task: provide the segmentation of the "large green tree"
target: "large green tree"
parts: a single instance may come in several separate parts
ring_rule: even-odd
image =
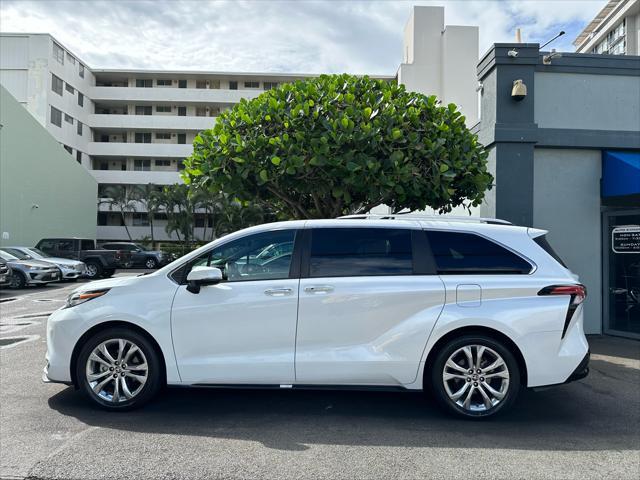
[[[244,201],[262,202],[289,218],[316,218],[368,212],[375,206],[387,204],[395,213],[404,209],[421,210],[428,206],[445,213],[458,205],[477,206],[494,179],[486,170],[486,152],[466,126],[464,118],[453,104],[441,106],[435,97],[406,91],[404,86],[392,82],[343,74],[323,76],[280,86],[251,100],[244,99],[232,109],[222,113],[213,128],[199,133],[194,142],[194,153],[185,161],[184,182],[220,191]]]

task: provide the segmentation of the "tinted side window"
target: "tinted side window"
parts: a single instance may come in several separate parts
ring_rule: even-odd
[[[56,246],[56,242],[52,240],[43,240],[39,243],[38,248],[41,250],[45,252],[52,251],[54,250]]]
[[[93,241],[91,240],[82,240],[80,249],[83,250],[93,250],[95,247],[95,245]]]
[[[532,267],[526,260],[501,246],[489,240],[474,234],[454,232],[434,231],[427,231],[427,235],[432,250],[439,274],[526,274],[530,272]]]
[[[319,228],[312,230],[312,240],[310,258],[310,277],[361,276],[408,275],[413,274],[411,240],[411,230],[405,229],[377,228]]]
[[[231,282],[259,280],[275,280],[289,278],[289,274],[292,260],[292,250],[287,248],[293,244],[296,232],[295,230],[281,230],[255,234],[232,241],[213,249],[195,260],[182,272],[177,274],[183,276],[179,281],[174,274],[174,280],[184,283],[186,276],[193,266],[214,266],[222,270],[225,280]],[[276,248],[280,253],[266,258],[259,256],[268,247]]]

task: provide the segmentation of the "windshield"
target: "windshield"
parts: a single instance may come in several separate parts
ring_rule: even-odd
[[[32,258],[30,255],[26,254],[20,250],[6,247],[2,249],[2,250],[15,257],[21,260],[27,260]]]
[[[18,258],[2,250],[0,250],[0,258],[1,258],[6,261],[14,261],[19,260]]]
[[[138,244],[135,244],[136,247],[142,251],[148,251],[148,249],[142,245]]]
[[[47,254],[40,250],[36,248],[28,248],[27,250],[32,253],[35,257],[48,258],[52,258],[51,255]]]

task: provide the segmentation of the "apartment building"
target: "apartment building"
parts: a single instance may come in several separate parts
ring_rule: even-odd
[[[589,24],[584,29],[573,42],[577,53],[587,53],[621,55],[640,55],[640,0],[610,0]]]
[[[89,170],[99,185],[97,203],[106,198],[112,185],[124,185],[128,188],[151,184],[159,187],[181,183],[180,173],[183,159],[191,154],[193,141],[198,132],[213,126],[217,115],[245,98],[250,99],[281,84],[307,78],[313,75],[225,72],[150,70],[124,70],[91,68],[68,48],[49,34],[1,33],[0,38],[0,82],[52,135],[68,151],[72,158]],[[454,102],[460,104],[470,126],[477,121],[477,94],[475,90],[475,67],[478,57],[478,27],[445,27],[443,7],[413,7],[405,32],[403,51],[412,53],[405,57],[396,74],[374,76],[391,81],[397,79],[412,90],[436,95],[445,103]],[[99,203],[96,238],[100,240],[124,240],[128,238],[119,213],[106,203]],[[124,214],[128,230],[134,239],[152,236],[144,203],[137,203],[134,211]],[[159,241],[175,240],[165,231],[166,219],[160,215],[154,221],[153,237]],[[204,215],[196,220],[196,237],[207,227]],[[446,55],[446,45],[464,46],[458,55]],[[421,75],[426,71],[444,71],[443,75]],[[467,80],[457,83],[448,80],[458,76]],[[435,41],[436,48],[426,48]]]

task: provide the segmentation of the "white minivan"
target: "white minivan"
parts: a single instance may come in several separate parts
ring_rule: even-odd
[[[365,216],[330,220],[304,220],[267,224],[242,230],[219,239],[150,274],[97,281],[80,286],[48,320],[45,380],[76,385],[96,404],[117,411],[140,406],[156,395],[163,385],[219,386],[249,386],[269,388],[386,388],[429,391],[447,411],[467,417],[487,417],[509,408],[521,388],[562,384],[588,375],[589,347],[583,331],[582,303],[587,292],[548,245],[544,230],[515,226],[495,220],[464,221],[395,215],[383,217]]]

